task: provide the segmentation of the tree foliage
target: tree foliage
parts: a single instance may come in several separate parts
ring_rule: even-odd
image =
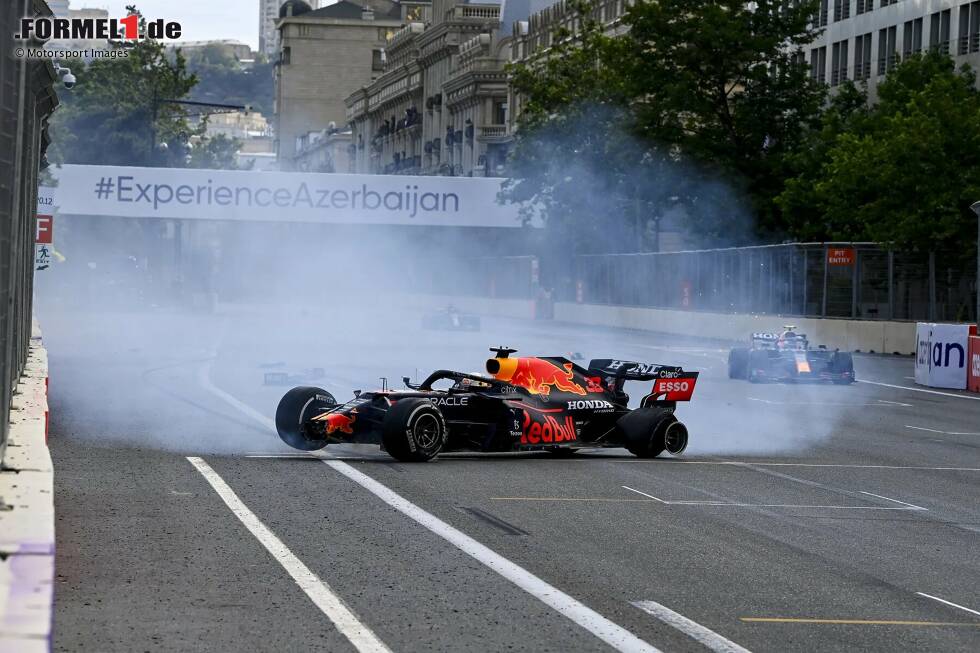
[[[166,103],[161,100],[185,98],[198,79],[187,71],[183,57],[168,58],[164,47],[157,41],[145,39],[125,48],[126,56],[96,59],[86,66],[75,61],[72,69],[77,79],[75,89],[61,95],[63,106],[54,116],[54,141],[60,163],[156,166],[182,166],[192,131],[182,107]]]
[[[810,81],[799,55],[801,47],[816,36],[808,24],[817,3],[784,1],[749,3],[733,0],[637,0],[622,18],[629,31],[621,36],[607,36],[597,21],[596,5],[584,1],[573,6],[579,17],[577,31],[556,34],[548,51],[511,68],[515,91],[523,101],[512,157],[512,182],[503,197],[517,201],[538,200],[551,222],[575,225],[602,222],[593,229],[615,233],[623,222],[639,222],[642,215],[659,217],[678,204],[686,208],[690,228],[703,237],[733,241],[746,236],[739,216],[749,213],[759,216],[758,228],[769,233],[786,231],[785,220],[772,200],[788,172],[789,157],[801,147],[801,135],[817,125],[825,90]],[[603,220],[581,217],[584,195],[601,198]]]
[[[144,39],[132,44],[114,44],[117,57],[93,59],[88,65],[81,61],[67,62],[77,79],[75,88],[60,94],[61,106],[51,120],[52,142],[49,158],[53,163],[178,167],[236,168],[238,141],[221,136],[210,138],[204,136],[206,121],[191,124],[186,109],[178,101],[190,99],[200,82],[179,50],[170,52],[157,40]],[[237,97],[221,97],[209,100],[236,104]],[[138,13],[135,7],[129,6],[129,13]],[[207,58],[208,65],[220,65]],[[212,87],[210,93],[223,91]]]
[[[190,99],[197,101],[244,105],[248,105],[268,118],[272,114],[274,90],[273,65],[265,61],[259,61],[247,67],[242,65],[227,49],[219,44],[211,44],[187,55],[187,67],[200,81],[190,92]]]
[[[968,206],[980,197],[980,93],[976,90],[974,73],[967,67],[957,70],[948,55],[933,52],[909,57],[890,72],[877,88],[878,102],[869,108],[863,108],[864,94],[851,89],[841,94],[824,117],[824,128],[811,135],[812,156],[796,177],[788,181],[778,201],[788,212],[805,211],[813,225],[799,229],[803,233],[849,240],[867,239],[892,243],[901,249],[968,251],[975,238],[976,218]]]

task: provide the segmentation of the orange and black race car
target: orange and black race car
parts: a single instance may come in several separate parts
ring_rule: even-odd
[[[486,361],[487,376],[438,369],[417,385],[404,378],[407,389],[356,393],[354,399],[340,405],[328,391],[313,387],[298,387],[289,391],[279,402],[275,421],[279,435],[289,446],[306,451],[318,450],[332,443],[376,443],[399,461],[427,461],[443,451],[464,450],[490,452],[546,449],[561,454],[588,447],[624,447],[639,457],[655,457],[665,451],[678,456],[688,445],[688,429],[674,416],[676,402],[691,400],[699,372],[686,372],[679,367],[610,359],[592,360],[585,369],[563,357],[511,357],[516,350],[502,347],[491,349],[496,356]],[[629,398],[624,387],[627,381],[653,382],[637,409],[628,408]]]

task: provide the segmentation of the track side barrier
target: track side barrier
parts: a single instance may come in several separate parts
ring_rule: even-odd
[[[971,391],[980,393],[980,337],[972,335],[969,339],[969,351],[968,382],[967,389]]]
[[[0,469],[0,651],[48,651],[50,647],[55,549],[53,486],[53,465],[47,445],[48,406],[47,401],[48,363],[39,332],[35,327],[30,343],[28,362],[17,386],[11,407],[9,438]]]
[[[912,322],[870,321],[824,318],[806,318],[771,315],[729,314],[622,306],[557,302],[553,306],[553,316],[556,321],[578,324],[642,330],[673,335],[691,336],[730,341],[744,341],[752,332],[777,330],[786,324],[793,324],[810,338],[811,342],[846,351],[914,355],[916,346],[916,324]],[[436,310],[452,304],[463,311],[512,318],[533,319],[536,313],[534,300],[502,299],[448,295],[419,295],[409,297],[393,298],[393,302],[403,301],[406,307],[424,310]]]

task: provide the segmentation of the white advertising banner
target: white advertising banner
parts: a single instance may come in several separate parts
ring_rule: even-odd
[[[915,365],[915,383],[932,387],[956,389],[967,389],[967,361],[968,341],[971,325],[924,323],[917,323],[917,351]]]
[[[267,172],[81,165],[65,165],[51,170],[58,180],[56,201],[62,214],[132,217],[253,221],[493,227],[520,227],[519,205],[497,203],[497,195],[505,179],[497,178]]]

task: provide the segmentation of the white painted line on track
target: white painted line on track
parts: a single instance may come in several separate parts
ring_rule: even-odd
[[[390,649],[364,624],[354,614],[323,580],[317,576],[270,530],[247,507],[221,477],[201,457],[187,457],[188,461],[198,470],[219,496],[241,522],[287,572],[310,599],[330,620],[341,634],[361,653],[390,653]]]
[[[952,607],[954,607],[975,615],[980,616],[980,612],[938,597],[921,592],[916,592],[916,594],[924,597],[929,598]]]
[[[615,649],[624,653],[663,653],[660,650],[519,566],[407,500],[377,481],[339,460],[323,460],[325,464],[360,485],[386,503],[453,545],[594,635]],[[209,368],[204,366],[199,377],[200,384],[206,389],[275,432],[275,425],[273,421],[217,387],[209,379]]]
[[[860,379],[856,379],[855,382],[892,388],[917,392],[945,396],[970,400],[980,401],[980,396],[975,397],[962,394],[958,394],[933,390],[898,385]]]
[[[538,577],[445,522],[417,506],[369,476],[340,461],[324,460],[325,464],[364,488],[387,504],[453,545],[479,562],[619,651],[632,652],[661,653],[658,649]]]
[[[980,432],[953,432],[909,425],[905,425],[906,428],[940,434],[960,436],[980,436]]]
[[[888,497],[881,495],[863,491],[860,493],[870,496],[900,504],[901,505],[909,507],[910,509],[922,511],[928,511],[928,509],[926,508]]]
[[[772,405],[803,406],[824,406],[847,407],[878,407],[883,408],[892,406],[907,407],[912,407],[913,405],[908,403],[896,402],[877,399],[872,402],[864,402],[860,403],[850,402],[809,401],[783,401],[752,397],[747,397],[748,400]]]
[[[654,496],[646,493],[627,486],[620,486],[627,490],[649,498],[662,503],[667,504],[668,502],[664,500]]]
[[[651,615],[682,632],[716,653],[750,653],[750,651],[713,631],[654,601],[632,601],[632,605]]]
[[[963,471],[980,472],[980,468],[964,467],[903,466],[885,465],[836,464],[828,463],[791,463],[744,461],[705,461],[671,460],[668,465],[697,465],[740,466],[744,467],[748,465],[764,466],[797,467],[875,469],[910,470],[943,471]],[[664,461],[635,459],[609,459],[604,462],[616,463],[647,464],[665,465]],[[583,461],[590,459],[583,457]]]

